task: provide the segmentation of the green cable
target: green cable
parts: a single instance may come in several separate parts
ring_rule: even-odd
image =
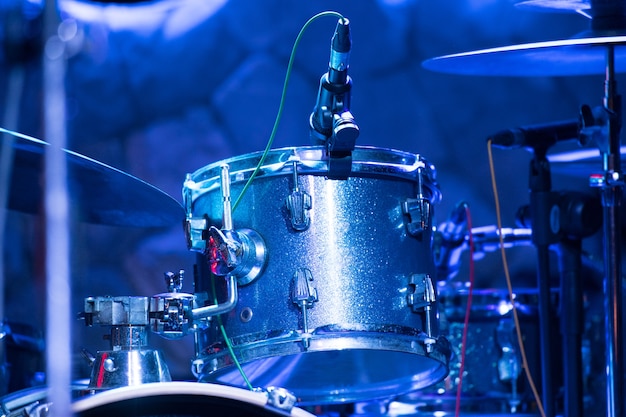
[[[243,196],[260,170],[272,146],[283,112],[287,88],[290,77],[297,48],[306,29],[316,20],[322,17],[329,16],[334,16],[340,19],[345,19],[340,13],[332,11],[327,11],[316,14],[312,17],[304,24],[295,40],[290,57],[283,86],[281,98],[278,111],[271,134],[261,158],[250,177],[247,181],[237,199],[232,206],[232,212],[237,208]],[[252,385],[235,354],[234,349],[224,327],[220,314],[217,318],[220,330],[232,359],[249,390],[255,390]],[[218,304],[215,287],[215,280],[212,274],[211,284],[214,296],[214,303]]]
[[[310,18],[303,26],[295,40],[290,57],[283,86],[281,98],[278,111],[271,134],[264,151],[255,169],[246,183],[232,207],[233,212],[237,208],[243,196],[260,170],[272,146],[282,115],[286,98],[286,92],[292,69],[296,51],[298,46],[305,31],[313,22],[319,18],[327,16],[334,16],[340,19],[345,19],[342,15],[337,12],[331,11],[326,11],[317,14]]]
[[[244,380],[245,385],[247,386],[249,390],[254,390],[254,388],[249,380],[235,354],[234,349],[230,340],[227,334],[221,318],[221,315],[217,315],[218,324],[222,335],[227,346],[230,355],[234,363],[241,375]],[[214,302],[217,306],[218,302],[216,294],[215,281],[213,274],[212,276],[211,283],[214,296]]]

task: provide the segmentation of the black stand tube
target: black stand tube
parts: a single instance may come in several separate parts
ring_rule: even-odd
[[[553,386],[552,365],[555,363],[552,356],[552,318],[550,300],[551,287],[550,282],[550,245],[558,241],[558,219],[555,225],[554,208],[558,203],[556,194],[551,191],[551,181],[549,163],[546,157],[546,149],[535,149],[535,156],[531,162],[529,182],[530,194],[530,209],[533,222],[533,232],[532,239],[537,251],[537,275],[539,294],[539,321],[540,343],[542,378],[542,389],[543,405],[546,417],[555,417],[555,406]]]
[[[583,296],[581,275],[582,261],[582,245],[580,240],[563,239],[557,246],[557,253],[559,261],[560,282],[560,308],[563,363],[564,405],[564,416],[571,417],[581,417],[583,412],[583,377],[582,359],[583,311]]]
[[[608,117],[608,129],[607,142],[600,145],[603,161],[604,178],[601,183],[604,226],[605,284],[604,282],[605,300],[606,347],[607,397],[607,417],[624,417],[624,373],[622,342],[622,307],[621,260],[621,224],[620,220],[623,182],[620,159],[621,97],[616,94],[614,46],[608,44],[606,56],[606,71],[604,104],[604,109]]]

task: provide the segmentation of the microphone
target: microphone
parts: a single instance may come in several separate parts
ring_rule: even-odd
[[[560,141],[571,140],[577,140],[581,141],[580,137],[581,123],[579,120],[566,120],[551,123],[525,126],[504,130],[496,133],[490,137],[493,145],[502,148],[518,148],[522,147],[535,149],[540,148],[546,149]]]
[[[331,41],[329,65],[327,73],[323,74],[320,81],[317,100],[309,120],[311,139],[318,144],[325,144],[330,152],[351,152],[354,148],[356,139],[359,134],[359,130],[350,111],[350,96],[352,81],[348,74],[351,45],[349,22],[348,18],[340,18]]]

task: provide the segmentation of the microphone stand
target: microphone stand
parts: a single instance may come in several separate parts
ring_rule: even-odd
[[[560,213],[560,227],[562,238],[554,248],[558,258],[560,282],[560,310],[563,360],[562,360],[564,403],[564,416],[571,417],[578,417],[582,416],[584,405],[582,343],[584,328],[583,292],[582,273],[582,238],[592,236],[602,227],[601,215],[602,209],[600,202],[595,198],[588,197],[580,193],[562,193],[559,201]]]
[[[539,297],[538,301],[539,319],[540,345],[542,377],[542,389],[543,405],[546,417],[555,417],[552,366],[555,362],[552,353],[552,318],[550,302],[550,245],[558,242],[558,223],[555,228],[553,208],[557,203],[557,194],[551,190],[551,177],[549,163],[546,156],[547,147],[538,145],[534,149],[534,157],[530,163],[529,187],[530,193],[530,210],[533,221],[532,234],[532,241],[537,251],[537,277]]]
[[[582,349],[583,317],[583,302],[581,273],[582,263],[582,243],[580,239],[564,238],[557,246],[556,250],[559,259],[560,291],[560,306],[563,364],[564,404],[564,416],[571,417],[578,417],[582,415],[583,408]]]

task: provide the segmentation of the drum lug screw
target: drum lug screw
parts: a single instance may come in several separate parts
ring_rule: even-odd
[[[292,302],[301,309],[303,320],[303,334],[309,334],[308,323],[308,314],[307,309],[313,307],[313,303],[318,301],[317,289],[313,285],[313,276],[310,270],[306,268],[298,268],[294,274],[292,282],[292,292],[291,294]],[[308,337],[302,340],[306,348],[308,348],[309,342]]]

